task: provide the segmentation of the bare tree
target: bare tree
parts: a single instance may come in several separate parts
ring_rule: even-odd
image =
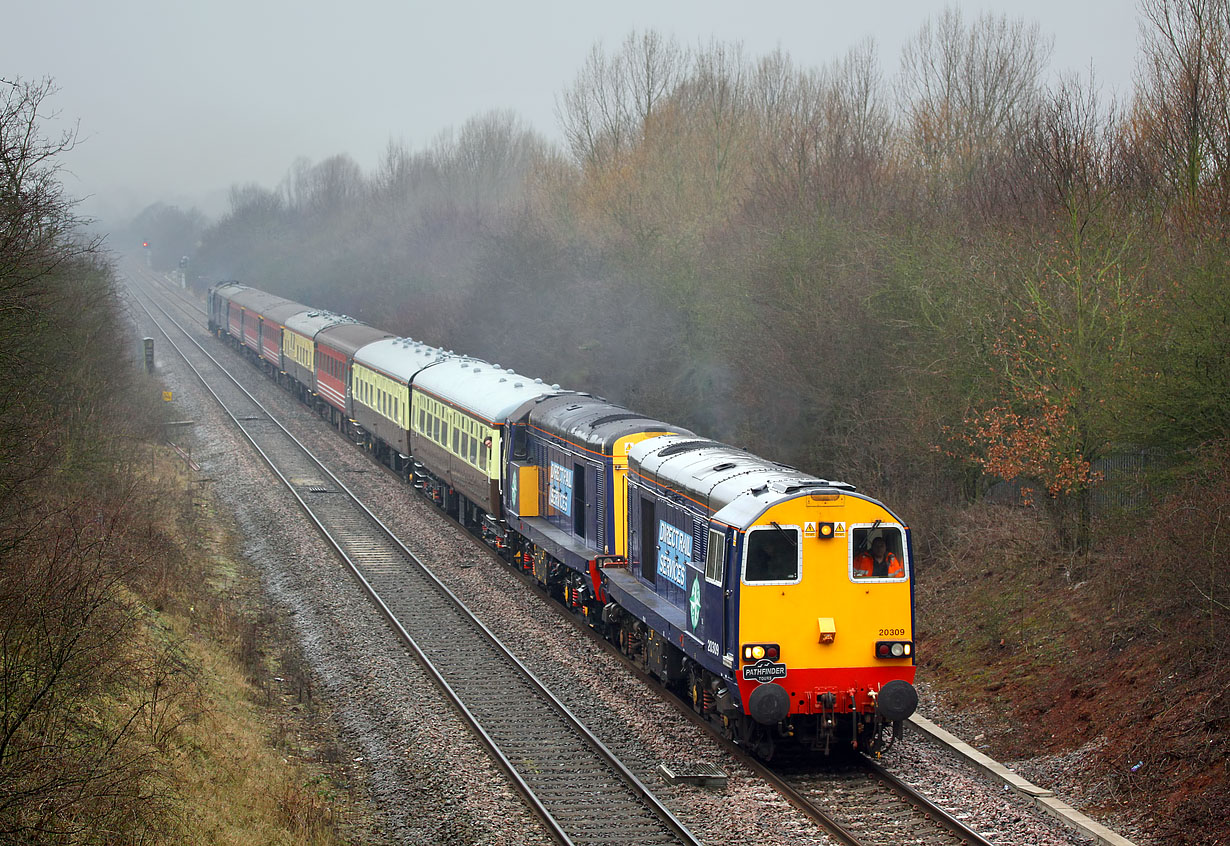
[[[470,119],[456,132],[448,131],[437,138],[432,150],[432,158],[440,172],[445,192],[476,219],[509,208],[524,199],[529,174],[546,151],[546,142],[512,111],[493,111]]]
[[[1189,210],[1195,210],[1206,193],[1212,198],[1211,218],[1230,211],[1230,19],[1230,0],[1141,0],[1142,55],[1137,77],[1137,106],[1134,124],[1139,142],[1153,153],[1149,158],[1158,177]]]
[[[0,294],[13,295],[66,261],[94,250],[99,241],[80,241],[76,234],[82,220],[74,214],[74,202],[65,197],[59,179],[60,157],[73,149],[77,140],[77,128],[66,129],[55,138],[46,138],[41,132],[43,122],[56,116],[49,109],[48,101],[57,91],[50,78],[33,82],[0,78]]]
[[[874,40],[868,39],[848,52],[845,57],[827,68],[820,79],[823,139],[821,168],[829,195],[841,203],[867,197],[873,183],[883,169],[890,153],[893,123],[886,97]]]
[[[1052,52],[1053,39],[1043,38],[1038,25],[985,13],[967,26],[959,10],[951,6],[936,18],[927,22],[903,50],[899,83],[901,107],[907,123],[906,149],[912,160],[934,175],[946,175],[959,184],[969,179],[976,170],[994,166],[995,159],[1007,149],[1014,135],[1036,108],[1041,91],[1041,77]]]
[[[882,173],[891,156],[893,123],[873,40],[867,40],[821,71],[804,73],[792,67],[787,58],[774,53],[759,62],[750,94],[761,130],[757,155],[761,188],[781,202],[812,207],[822,203],[846,205],[867,194],[874,179]]]
[[[603,166],[632,147],[642,136],[647,122],[666,98],[673,92],[686,71],[689,56],[675,41],[650,30],[642,34],[630,32],[618,53],[609,56],[599,43],[595,45],[573,84],[557,99],[556,112],[574,160],[582,167]]]
[[[304,159],[297,160],[286,180],[286,189],[292,208],[310,215],[324,215],[336,213],[352,206],[364,197],[365,181],[360,167],[350,156],[342,154],[329,157],[315,165],[308,165]]]
[[[736,191],[747,156],[747,139],[750,128],[751,103],[749,92],[752,71],[740,44],[729,45],[715,41],[696,55],[688,82],[682,91],[683,107],[692,117],[698,140],[703,142],[702,152],[707,178],[715,203],[725,207],[732,193]]]

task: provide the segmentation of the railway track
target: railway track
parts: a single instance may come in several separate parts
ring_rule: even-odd
[[[558,841],[565,844],[699,844],[672,812],[579,721],[358,499],[251,395],[181,324],[144,292],[136,302],[287,487],[330,545],[336,550],[371,599],[486,746],[534,812]]]
[[[834,835],[849,846],[895,846],[906,843],[922,846],[991,846],[990,842],[869,758],[852,753],[848,761],[831,763],[820,771],[813,766],[800,769],[786,767],[768,768],[756,761],[749,762],[749,766],[758,771],[797,807],[809,816],[820,815],[840,830]]]
[[[859,846],[906,843],[940,846],[962,845],[989,846],[989,842],[871,760],[858,755],[841,768],[772,769],[714,733],[714,737],[754,773],[841,843]],[[370,562],[356,573],[374,595],[375,586],[397,581],[396,572],[410,566],[403,557],[411,555],[407,549],[392,550],[373,542],[367,521],[377,524],[382,532],[388,533],[374,516],[355,522],[344,512],[331,517],[340,540],[365,549]],[[307,484],[316,509],[324,516],[350,496],[335,496],[349,491],[319,464],[318,478],[300,477],[300,487]],[[507,770],[516,759],[534,768],[551,766],[537,751],[555,737],[549,733],[539,735],[526,731],[523,743],[500,760]],[[481,696],[485,696],[482,679],[491,679],[493,665],[483,664],[489,656],[476,652],[466,658],[464,672]],[[190,319],[203,324],[205,313],[199,305],[160,287],[158,292]],[[611,836],[603,821],[594,819],[590,830],[598,838],[574,842],[659,842],[639,835],[625,841]],[[396,605],[414,602],[419,589],[391,583],[383,589]],[[526,729],[514,708],[493,714],[487,709],[482,715],[498,729],[502,718],[510,718],[513,731]],[[587,816],[597,815],[599,804],[592,799],[605,789],[606,782],[595,782],[595,792],[579,803]],[[701,725],[710,728],[681,701],[670,698],[679,710]],[[435,654],[429,644],[421,655],[429,667]],[[589,778],[574,770],[572,784]],[[464,713],[474,726],[480,715]],[[610,651],[639,674],[617,651]],[[460,603],[441,586],[451,603]],[[580,629],[593,636],[589,627],[578,624]],[[527,585],[536,588],[532,580],[522,577]],[[599,636],[594,640],[611,649]],[[441,639],[450,653],[447,636]]]

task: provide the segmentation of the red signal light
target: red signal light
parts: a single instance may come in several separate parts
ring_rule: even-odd
[[[143,241],[143,245],[142,243],[143,248],[148,248],[149,244],[148,241]]]

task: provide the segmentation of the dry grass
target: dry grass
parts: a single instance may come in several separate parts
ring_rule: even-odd
[[[261,844],[312,844],[318,846],[343,842],[338,827],[342,813],[330,788],[311,769],[287,759],[271,742],[270,713],[255,703],[257,691],[249,681],[247,671],[215,644],[188,639],[189,651],[202,670],[204,718],[183,727],[172,768],[176,800],[177,820],[168,842],[231,844],[235,846],[257,846]]]
[[[149,484],[160,489],[156,518],[167,536],[177,539],[180,555],[150,587],[150,622],[143,635],[170,642],[182,657],[183,674],[193,679],[193,696],[170,698],[159,714],[166,738],[160,791],[169,811],[162,842],[265,846],[270,843],[321,846],[346,842],[377,842],[379,838],[362,831],[371,814],[347,787],[336,784],[342,754],[310,699],[310,673],[293,642],[263,603],[255,576],[235,553],[235,543],[207,493],[170,451],[158,449],[146,454]]]

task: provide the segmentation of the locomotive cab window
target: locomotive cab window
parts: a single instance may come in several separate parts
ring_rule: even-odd
[[[747,534],[743,581],[748,584],[759,583],[793,583],[799,581],[801,553],[799,528],[792,526],[762,526],[751,529]]]
[[[904,546],[904,535],[901,527],[876,524],[852,527],[850,534],[851,540],[851,552],[850,565],[852,578],[861,581],[886,582],[904,581],[908,573],[908,563]]]

